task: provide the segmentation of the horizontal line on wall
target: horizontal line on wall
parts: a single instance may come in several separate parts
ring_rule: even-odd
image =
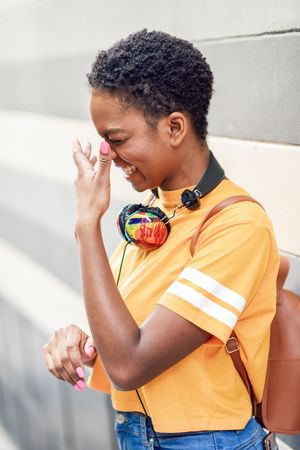
[[[286,147],[290,147],[294,148],[299,146],[299,144],[291,143],[287,142],[283,140],[279,141],[273,141],[269,139],[267,140],[258,139],[258,140],[246,138],[242,138],[234,136],[226,135],[227,136],[221,135],[219,135],[215,133],[213,134],[208,134],[206,138],[213,137],[211,138],[229,139],[233,141],[237,140],[238,141],[242,143],[254,142],[259,144],[276,145],[276,146],[280,145]]]
[[[22,252],[12,244],[0,237],[0,251],[2,259],[7,261],[0,284],[1,297],[7,302],[11,304],[43,333],[52,333],[54,329],[68,323],[75,323],[80,326],[89,333],[89,327],[82,300],[82,296],[34,260],[27,254]],[[13,281],[17,272],[18,274],[18,283]],[[41,311],[41,297],[42,299],[42,314]],[[22,291],[18,288],[22,284]]]
[[[279,249],[280,253],[282,253],[284,255],[297,258],[299,259],[300,257],[300,255],[292,252],[290,251],[283,250]]]
[[[201,43],[206,42],[204,43],[217,42],[231,40],[247,38],[251,38],[252,37],[254,38],[264,36],[275,35],[279,35],[292,33],[296,33],[300,32],[300,28],[290,28],[292,29],[283,30],[269,31],[258,33],[251,34],[247,34],[228,36],[220,37],[195,40],[193,40],[193,43]]]

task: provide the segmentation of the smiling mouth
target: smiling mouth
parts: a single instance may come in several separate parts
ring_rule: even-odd
[[[131,165],[127,165],[129,166],[125,166],[121,168],[126,179],[127,178],[128,178],[137,170],[135,166]]]

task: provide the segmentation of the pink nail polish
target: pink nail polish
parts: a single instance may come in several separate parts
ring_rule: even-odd
[[[107,155],[109,152],[109,147],[108,143],[104,141],[105,142],[101,142],[100,151],[102,154]]]
[[[77,367],[76,370],[76,372],[80,378],[84,378],[84,372],[82,368],[83,367]]]
[[[79,392],[80,392],[83,390],[81,389],[76,385],[73,386],[74,390],[75,390]]]
[[[90,357],[93,356],[95,351],[93,347],[90,346],[86,351],[86,352]]]
[[[86,387],[86,383],[82,380],[80,380],[75,384],[82,390]]]

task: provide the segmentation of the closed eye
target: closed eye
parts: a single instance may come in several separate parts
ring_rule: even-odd
[[[108,138],[109,143],[113,145],[120,145],[124,142],[126,141],[118,140],[112,140]]]

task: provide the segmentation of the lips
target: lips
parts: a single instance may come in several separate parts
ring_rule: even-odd
[[[137,170],[135,166],[131,165],[126,165],[128,166],[124,166],[121,168],[123,172],[125,177],[129,177],[131,175]]]
[[[131,175],[137,171],[137,167],[118,157],[113,162],[116,167],[122,170],[123,174],[125,178],[129,178]]]

